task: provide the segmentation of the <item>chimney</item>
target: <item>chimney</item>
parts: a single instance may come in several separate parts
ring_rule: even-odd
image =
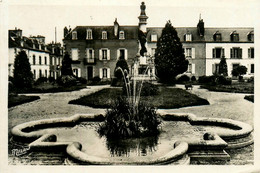
[[[116,17],[114,24],[114,35],[117,36],[119,31],[119,25],[117,21],[117,19]]]

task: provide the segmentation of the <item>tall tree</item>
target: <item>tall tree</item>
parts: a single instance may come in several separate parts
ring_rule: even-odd
[[[155,54],[155,61],[154,59],[157,77],[160,79],[160,82],[165,83],[172,83],[177,75],[183,73],[187,71],[188,65],[188,60],[185,59],[185,56],[182,47],[182,43],[180,42],[180,38],[178,37],[177,32],[173,26],[172,25],[170,21],[168,21],[162,31],[162,34],[157,43],[157,48]]]
[[[220,63],[219,64],[219,74],[225,76],[229,75],[228,74],[228,70],[227,67],[226,58],[223,56],[221,59]]]
[[[13,70],[14,76],[14,83],[15,87],[19,88],[23,88],[25,89],[30,88],[32,87],[33,79],[33,73],[31,72],[31,68],[28,57],[27,56],[26,52],[22,50],[16,56],[14,63],[14,72]]]
[[[238,76],[239,76],[243,75],[247,73],[247,68],[245,66],[239,65],[239,66],[233,69],[232,71],[232,75],[237,77]]]
[[[61,71],[62,76],[70,75],[71,77],[73,74],[71,65],[72,61],[68,53],[69,52],[65,52],[64,59],[63,57]]]

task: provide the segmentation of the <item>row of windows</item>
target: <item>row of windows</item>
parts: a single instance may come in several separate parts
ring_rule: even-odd
[[[230,58],[235,59],[242,59],[242,48],[236,47],[234,47],[230,49]],[[221,47],[217,47],[219,48],[213,48],[212,51],[212,57],[215,58],[223,58],[221,57],[225,56],[225,49]],[[248,58],[254,58],[254,48],[248,48]]]
[[[99,50],[99,60],[110,60],[110,50],[107,48],[103,48]],[[127,49],[123,48],[121,48],[117,50],[117,59],[123,59],[127,60],[127,54],[128,56]],[[71,50],[71,54],[72,60],[76,61],[80,59],[79,58],[80,50],[77,48],[72,48]],[[90,48],[87,48],[86,51],[85,55],[87,59],[94,59],[95,55],[94,54],[94,49]]]
[[[212,64],[212,74],[218,74],[219,72],[219,63],[215,63],[217,64]],[[249,68],[250,72],[249,70],[250,74],[254,74],[254,64],[250,64],[250,70]],[[240,64],[239,63],[235,63],[233,64],[232,65],[232,69],[233,69],[237,68]]]
[[[42,77],[48,77],[48,70],[41,70],[41,69],[36,71],[34,68],[33,73],[33,78],[36,79]],[[60,72],[53,72],[49,71],[49,77],[54,77],[55,79],[60,76]]]
[[[86,34],[86,39],[88,40],[92,40],[93,38],[92,30],[91,29],[87,29]],[[102,31],[101,36],[102,34],[102,38],[100,38],[104,40],[108,39],[107,32],[108,31]],[[124,31],[119,31],[119,39],[125,39],[125,35]],[[72,40],[76,40],[78,39],[77,36],[77,31],[73,31],[72,34]]]
[[[231,33],[230,36],[230,41],[233,42],[238,42],[239,40],[239,34],[235,31]],[[217,31],[213,36],[213,40],[216,41],[222,41],[222,37],[220,32]],[[254,40],[254,32],[252,31],[248,33],[247,36],[247,40],[251,42],[255,41]],[[184,40],[190,42],[188,41],[192,41],[192,34],[188,33],[190,34],[185,34],[184,36]],[[152,34],[151,37],[151,41],[153,42],[157,42],[157,36],[156,34]]]
[[[50,65],[61,65],[61,58],[50,57]],[[47,65],[47,57],[45,56],[43,60],[41,56],[39,56],[38,63],[40,65],[44,65],[42,64]],[[37,56],[33,55],[33,59],[32,62],[33,60],[32,64],[35,65],[36,65],[36,57]]]

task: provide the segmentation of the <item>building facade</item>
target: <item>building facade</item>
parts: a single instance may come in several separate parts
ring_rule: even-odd
[[[70,32],[66,27],[64,30],[64,37],[63,41],[65,46],[65,50],[69,52],[73,61],[73,69],[75,75],[89,79],[98,76],[103,80],[113,78],[116,63],[119,57],[123,56],[127,61],[130,71],[133,71],[133,63],[137,61],[139,75],[142,75],[146,68],[150,65],[150,70],[144,75],[155,76],[155,71],[153,64],[154,56],[157,42],[161,35],[163,27],[147,27],[147,22],[148,16],[146,16],[144,3],[140,5],[141,12],[138,18],[139,22],[137,26],[120,26],[116,20],[113,26],[78,26]],[[231,71],[239,65],[245,65],[248,70],[246,76],[252,76],[254,73],[254,28],[204,28],[204,21],[200,18],[197,27],[179,27],[175,28],[182,43],[185,56],[189,61],[189,65],[186,74],[197,78],[204,75],[209,76],[218,73],[220,59],[225,56],[228,68],[228,75],[232,76]],[[142,43],[140,36],[140,31],[144,34],[146,41]],[[144,55],[140,54],[143,46],[145,46],[147,50]]]
[[[53,73],[52,62],[54,62],[53,57],[55,54],[55,58],[59,59],[59,66],[61,63],[62,55],[62,51],[52,53],[51,49],[52,45],[54,48],[53,50],[57,49],[61,50],[61,44],[57,45],[52,44],[46,45],[45,42],[45,37],[43,36],[37,36],[29,37],[29,38],[22,35],[22,30],[18,29],[14,29],[16,30],[9,30],[9,54],[8,71],[8,75],[12,77],[13,76],[14,64],[15,58],[18,53],[23,50],[25,51],[29,60],[29,62],[31,66],[31,72],[32,70],[34,80],[35,80],[41,77],[56,77],[58,76],[53,76]],[[60,71],[59,73],[56,72],[60,70],[56,70],[55,73],[60,75]]]

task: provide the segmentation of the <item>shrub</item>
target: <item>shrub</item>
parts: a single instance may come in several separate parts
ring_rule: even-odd
[[[86,79],[82,77],[78,77],[77,80],[82,84],[87,84],[87,79]]]
[[[75,77],[70,75],[65,75],[67,76],[62,76],[57,79],[57,83],[62,86],[67,87],[69,87],[77,84],[77,81]]]
[[[101,80],[101,78],[97,76],[94,77],[94,79],[93,77],[91,81],[94,82],[100,82]]]
[[[232,82],[231,78],[229,78],[222,76],[218,76],[217,79],[217,84],[226,85],[231,85],[232,83]]]
[[[156,112],[155,108],[151,107],[148,107],[143,104],[139,104],[137,113],[133,114],[133,107],[128,104],[129,103],[127,99],[120,97],[114,103],[111,108],[107,110],[106,114],[106,118],[103,124],[101,124],[98,130],[99,134],[108,138],[129,138],[134,137],[151,136],[159,134],[159,126],[161,122],[159,117]]]
[[[194,76],[192,76],[191,79],[191,81],[196,81],[196,77]]]
[[[216,79],[216,76],[200,76],[198,80],[199,80],[199,83],[205,84],[214,83]]]
[[[38,85],[43,83],[46,82],[47,82],[47,78],[45,77],[41,77],[39,78],[35,81],[34,85]]]
[[[254,77],[253,76],[251,77],[246,81],[249,83],[254,83]]]
[[[123,87],[124,83],[125,82],[121,79],[115,78],[113,78],[111,82],[111,86],[116,87]]]
[[[54,77],[50,77],[49,76],[48,81],[51,83],[55,82],[55,78]]]
[[[190,81],[190,77],[186,75],[184,75],[180,76],[177,80],[179,82],[185,82]]]

